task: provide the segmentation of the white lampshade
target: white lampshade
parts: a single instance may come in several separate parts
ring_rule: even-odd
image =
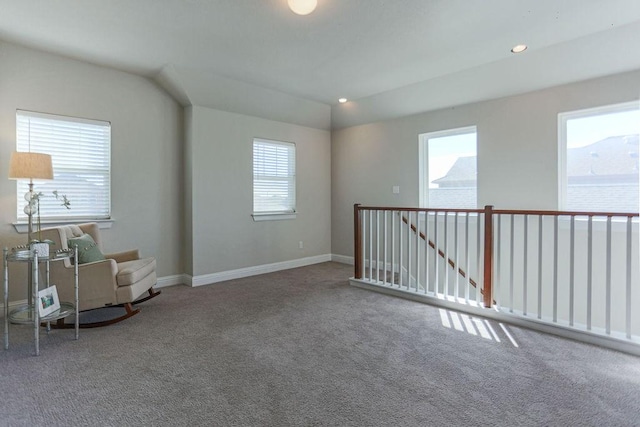
[[[308,15],[316,9],[317,5],[317,0],[288,0],[288,4],[290,9],[295,13],[299,15]]]
[[[52,180],[53,176],[52,160],[49,154],[26,152],[13,152],[10,160],[9,175],[9,179],[29,179]]]

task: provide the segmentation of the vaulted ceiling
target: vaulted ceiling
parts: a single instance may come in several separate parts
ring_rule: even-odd
[[[0,0],[0,39],[78,59],[155,78],[182,103],[212,107],[322,128],[337,128],[513,94],[640,68],[640,0],[318,0],[317,10],[306,17],[292,14],[283,0]],[[530,46],[523,54],[513,54],[509,50],[520,42]],[[339,96],[350,99],[346,104],[337,104]]]

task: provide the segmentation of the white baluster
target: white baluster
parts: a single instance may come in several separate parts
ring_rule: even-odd
[[[448,249],[449,247],[448,227],[449,219],[448,221],[449,213],[444,211],[444,268],[445,272],[444,285],[444,298],[447,299],[449,298],[449,262],[448,264],[449,257],[449,253]]]
[[[482,279],[482,255],[481,251],[482,245],[481,246],[482,238],[482,223],[483,223],[480,212],[476,215],[477,221],[477,234],[476,238],[477,246],[476,252],[477,256],[477,267],[478,277],[476,291],[476,303],[480,306],[481,296],[481,290],[484,285]]]
[[[465,216],[465,267],[466,280],[465,291],[465,303],[469,305],[469,292],[471,285],[470,263],[469,244],[469,213],[467,212]]]
[[[527,310],[528,300],[527,302],[528,290],[527,286],[528,274],[528,215],[525,214],[523,228],[524,226],[524,237],[523,266],[523,315],[526,316],[527,314]]]
[[[398,283],[399,287],[401,288],[403,284],[403,235],[402,228],[404,211],[400,211],[401,218],[399,220],[399,227],[398,231],[399,237],[399,247],[398,274],[399,278]]]
[[[388,220],[387,216],[388,211],[385,210],[383,213],[383,259],[384,265],[383,284],[386,285],[387,283],[387,272],[388,274],[387,267],[388,263],[387,254],[388,245],[387,232],[387,226]]]
[[[631,339],[631,303],[632,297],[631,293],[632,289],[631,275],[632,257],[632,217],[627,217],[626,246],[626,290],[625,294],[626,298],[626,317],[625,326],[627,339]]]
[[[510,216],[510,255],[509,290],[509,312],[513,314],[514,308],[514,233],[514,223],[515,221],[513,213]]]
[[[454,300],[458,302],[459,292],[459,276],[460,278],[459,269],[459,256],[458,233],[458,219],[459,213],[455,211],[454,222],[454,268],[453,268],[455,276],[454,295]]]
[[[593,217],[590,215],[588,219],[588,240],[587,281],[587,330],[591,330],[592,318],[592,277],[593,255]]]
[[[395,254],[396,250],[395,233],[395,220],[397,213],[396,211],[392,211],[391,214],[391,281],[392,285],[396,285],[395,276],[395,267],[396,263]]]
[[[612,273],[611,266],[611,251],[612,217],[608,215],[607,219],[606,238],[606,286],[605,309],[605,322],[606,334],[609,335],[611,331],[611,277]]]
[[[540,214],[538,224],[538,291],[537,318],[541,320],[542,308],[542,262],[543,240],[543,216]]]
[[[373,210],[370,210],[369,213],[369,280],[373,282]]]
[[[436,298],[439,291],[439,281],[440,283],[439,274],[439,266],[440,262],[439,257],[439,247],[438,224],[438,210],[434,214],[434,244],[435,248],[434,257],[434,267],[435,277],[434,290]]]
[[[501,234],[502,236],[501,226],[502,220],[501,222],[502,215],[498,214],[496,219],[497,225],[497,233],[496,256],[496,271],[494,283],[494,298],[496,302],[495,306],[499,311],[501,308],[501,251],[502,241]]]
[[[569,300],[569,322],[570,326],[574,326],[574,305],[575,283],[575,216],[571,216],[570,231],[570,270],[569,291],[570,295]]]
[[[554,242],[553,265],[553,323],[557,323],[558,301],[558,259],[559,255],[558,251],[559,239],[558,232],[559,216],[555,214],[554,219]]]
[[[380,225],[380,211],[376,209],[376,224],[375,228],[376,228],[375,232],[376,238],[376,282],[379,283],[380,281]]]

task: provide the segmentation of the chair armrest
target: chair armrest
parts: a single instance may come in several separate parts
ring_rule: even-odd
[[[118,272],[118,268],[115,260],[111,259],[107,259],[103,260],[87,263],[81,264],[78,265],[79,275],[81,271],[90,271],[92,275],[103,275],[110,278],[115,278]]]
[[[110,254],[104,254],[105,258],[114,260],[118,263],[140,259],[139,253],[138,249],[121,252]]]
[[[103,306],[117,303],[117,298],[116,294],[117,288],[116,275],[118,271],[118,267],[114,259],[110,259],[103,260],[78,265],[78,275],[80,302],[80,311],[103,307]],[[53,262],[51,265],[50,277],[51,283],[57,285],[59,297],[61,301],[74,301],[74,272],[73,267],[65,267],[63,263]]]

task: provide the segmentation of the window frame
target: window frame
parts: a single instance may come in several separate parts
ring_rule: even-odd
[[[605,105],[583,109],[558,113],[558,120],[557,125],[558,133],[557,137],[558,145],[558,196],[557,205],[559,211],[568,211],[568,183],[567,166],[568,162],[567,131],[567,123],[569,120],[576,119],[599,116],[636,110],[640,110],[640,101],[636,100],[632,101]],[[640,135],[640,125],[638,131]]]
[[[47,140],[46,136],[39,141],[34,141],[31,135],[31,124],[29,124],[30,129],[26,142],[24,135],[20,133],[20,122],[26,120],[30,121],[41,119],[58,121],[62,123],[73,123],[100,126],[107,134],[103,139],[104,145],[100,149],[107,154],[103,160],[105,168],[100,170],[101,174],[107,179],[108,188],[99,193],[104,200],[102,213],[96,211],[80,215],[73,215],[74,202],[73,195],[68,195],[71,202],[71,208],[68,215],[61,215],[60,213],[48,214],[45,210],[41,216],[41,223],[48,226],[62,224],[76,223],[80,221],[92,221],[100,223],[102,228],[110,228],[112,223],[111,188],[112,173],[111,160],[111,144],[112,140],[111,129],[111,122],[107,121],[39,112],[16,109],[16,151],[30,151],[32,143],[47,144],[54,148],[49,150],[39,147],[32,150],[36,152],[41,152],[52,155],[54,166],[54,181],[57,174],[68,172],[64,167],[56,166],[56,158],[60,158],[60,153],[55,150],[59,146],[59,142]],[[16,208],[16,221],[14,225],[18,233],[27,228],[28,217],[23,213],[24,205],[24,188],[28,180],[16,180],[16,195],[17,199]],[[62,162],[73,161],[82,161],[70,155]],[[69,194],[64,188],[55,188],[62,194]],[[42,185],[36,182],[35,191],[41,191]],[[91,192],[88,187],[79,191]],[[49,197],[48,190],[44,190],[45,194]]]
[[[432,139],[449,136],[454,136],[474,133],[476,136],[476,169],[478,160],[477,150],[478,142],[478,133],[476,124],[462,127],[422,133],[419,136],[418,170],[419,176],[419,192],[418,196],[420,208],[430,208],[429,203],[429,139]],[[477,209],[478,203],[477,191],[478,187],[476,179],[476,192],[475,209]]]
[[[252,217],[254,221],[263,221],[282,220],[295,219],[297,215],[297,146],[295,142],[284,141],[260,137],[254,137],[252,143]],[[292,181],[288,186],[288,199],[293,201],[291,210],[260,211],[256,209],[255,203],[256,187],[256,176],[254,167],[256,160],[256,144],[263,144],[275,146],[283,146],[287,148],[289,156],[292,154],[293,159],[286,158],[290,168],[292,165],[293,173],[286,178]]]

